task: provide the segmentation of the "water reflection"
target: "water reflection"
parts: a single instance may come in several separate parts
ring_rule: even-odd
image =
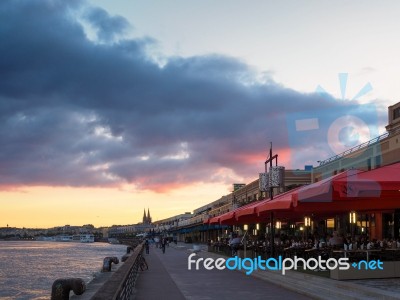
[[[79,277],[83,279],[88,283],[93,277],[100,272],[104,257],[109,256],[114,256],[121,257],[126,251],[126,246],[100,243],[49,242],[45,241],[41,242],[33,241],[20,242],[10,241],[0,241],[0,260],[2,263],[0,270],[0,299],[49,299],[51,291],[51,285],[57,278],[72,277]]]

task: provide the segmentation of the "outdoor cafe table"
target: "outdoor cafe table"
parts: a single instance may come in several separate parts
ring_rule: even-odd
[[[383,251],[380,249],[361,249],[351,250],[347,250],[341,249],[343,250],[333,250],[333,253],[337,253],[344,254],[344,257],[347,258],[347,255],[350,254],[364,253],[366,254],[367,262],[369,262],[369,257],[370,253],[379,252]]]

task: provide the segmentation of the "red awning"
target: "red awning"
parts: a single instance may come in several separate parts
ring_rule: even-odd
[[[250,214],[254,214],[254,207],[259,203],[260,203],[258,200],[257,202],[253,202],[238,208],[232,211],[226,213],[219,216],[220,218],[220,223],[222,224],[229,225],[233,225],[241,223],[243,223],[243,221],[248,221],[243,218],[243,216],[247,216]],[[240,221],[239,219],[240,216]]]
[[[208,224],[219,224],[220,222],[220,216],[215,216],[217,217],[213,217],[208,220]]]
[[[292,207],[292,195],[299,189],[295,189],[276,196],[273,200],[269,199],[254,202],[241,207],[231,212],[224,214],[220,216],[220,220],[221,224],[227,224],[232,225],[237,224],[262,222],[270,211],[275,211],[279,210],[283,211],[290,212]]]
[[[340,178],[334,181],[333,189],[339,193],[340,198],[365,198],[370,197],[383,199],[393,197],[400,199],[400,162],[395,164],[389,165],[369,171],[360,172],[346,178]]]
[[[254,215],[256,212],[256,207],[262,202],[258,201],[256,201],[240,208],[235,212],[235,216],[237,220],[244,217],[251,215]]]
[[[291,215],[303,215],[310,214],[318,216],[324,216],[328,215],[332,216],[336,214],[342,213],[346,213],[352,211],[361,211],[368,212],[366,211],[388,210],[392,210],[400,207],[400,201],[392,199],[386,199],[378,202],[376,198],[359,198],[356,200],[336,201],[325,203],[311,202],[301,203],[291,211]]]
[[[348,170],[346,171],[312,184],[304,186],[299,189],[294,197],[295,201],[302,202],[329,202],[333,201],[334,196],[332,187],[333,187],[335,181],[340,180],[340,179],[345,180],[350,177],[362,172],[358,170]]]
[[[354,200],[368,198],[375,198],[384,201],[390,198],[400,198],[400,163],[386,166],[369,171],[349,170],[313,184],[300,188],[298,192],[294,197],[295,207],[298,202],[329,202],[343,200]]]
[[[276,196],[271,200],[272,199],[267,199],[263,201],[262,200],[256,208],[256,212],[258,216],[261,216],[266,214],[272,211],[281,210],[290,210],[292,206],[293,202],[293,195],[300,189],[298,188],[297,188],[278,195]]]
[[[388,210],[396,209],[400,208],[400,162],[369,171],[349,170],[312,184],[288,191],[288,192],[275,196],[273,200],[268,199],[251,203],[217,217],[209,219],[209,224],[237,224],[262,222],[269,218],[269,213],[273,210],[275,217],[293,219],[300,218],[306,214],[310,214],[322,216],[331,216],[335,214],[347,212],[352,210],[361,211]]]
[[[225,213],[221,215],[220,216],[220,220],[221,224],[227,224],[232,220],[234,219],[235,215],[234,211],[230,211],[230,212]]]

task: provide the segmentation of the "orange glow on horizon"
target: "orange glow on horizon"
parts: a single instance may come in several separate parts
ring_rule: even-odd
[[[198,184],[161,194],[149,191],[137,191],[128,186],[117,189],[113,188],[88,188],[54,187],[41,186],[37,187],[23,187],[4,190],[0,192],[0,227],[9,227],[44,228],[50,228],[55,226],[92,224],[96,227],[118,225],[136,224],[142,221],[143,209],[149,209],[153,220],[157,220],[192,211],[203,205],[218,199],[227,193],[227,187],[220,184]]]
[[[150,209],[151,216],[154,221],[170,217],[187,212],[192,212],[196,208],[214,201],[231,192],[233,183],[249,183],[257,179],[258,175],[247,177],[240,177],[231,170],[226,168],[221,168],[208,179],[214,183],[198,183],[187,184],[181,183],[156,186],[153,191],[147,190],[140,190],[136,187],[128,184],[116,187],[61,187],[39,186],[34,187],[28,186],[11,186],[3,187],[0,191],[0,227],[11,226],[9,227],[47,228],[66,225],[77,225],[92,224],[96,227],[118,225],[136,224],[141,222],[143,215],[143,209]],[[240,156],[240,159],[253,166],[259,164],[258,171],[264,172],[265,152],[255,155]],[[290,149],[281,149],[279,153],[278,165],[286,165],[290,159]]]

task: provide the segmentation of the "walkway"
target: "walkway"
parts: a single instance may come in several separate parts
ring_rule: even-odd
[[[310,298],[255,277],[247,276],[241,272],[225,270],[207,270],[203,268],[199,270],[188,270],[188,261],[189,249],[193,246],[190,244],[180,244],[177,246],[174,245],[166,248],[165,254],[159,249],[154,246],[150,247],[150,254],[145,256],[150,269],[141,272],[137,281],[134,299],[141,300],[153,299],[172,300],[188,299],[199,300],[226,299],[232,300],[239,299],[251,300],[262,299],[296,299],[301,300]],[[199,255],[204,258],[213,255],[207,252],[202,251]]]

